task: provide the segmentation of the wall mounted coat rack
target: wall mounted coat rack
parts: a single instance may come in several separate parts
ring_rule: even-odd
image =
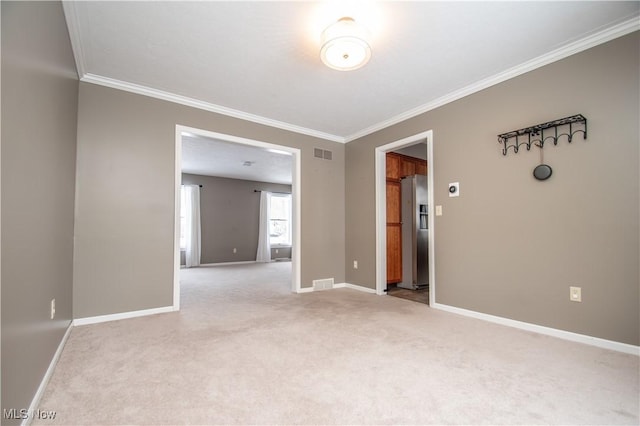
[[[511,147],[516,154],[519,150],[520,146],[525,145],[528,151],[530,150],[532,145],[543,148],[546,141],[553,141],[553,145],[557,145],[559,138],[566,135],[569,143],[571,143],[575,133],[583,133],[583,139],[587,139],[587,119],[580,114],[572,116],[505,133],[498,135],[498,141],[503,147],[502,152],[505,157]],[[568,125],[568,132],[563,133],[559,133],[559,129]]]

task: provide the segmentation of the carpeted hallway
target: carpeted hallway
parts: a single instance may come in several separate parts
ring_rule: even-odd
[[[591,424],[639,424],[639,357],[574,343],[434,310],[422,304],[393,297],[373,295],[345,288],[305,294],[290,294],[290,263],[206,266],[182,271],[182,312],[172,313],[74,328],[39,408],[58,411],[54,421],[42,420],[34,424],[94,425],[135,424]]]

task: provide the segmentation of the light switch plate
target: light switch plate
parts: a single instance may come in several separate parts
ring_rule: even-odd
[[[442,205],[436,205],[435,208],[435,215],[438,216],[442,216]]]
[[[574,286],[570,287],[570,301],[579,302],[581,302],[581,287],[572,287]]]

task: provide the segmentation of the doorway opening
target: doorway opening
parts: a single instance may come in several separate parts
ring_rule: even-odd
[[[235,136],[218,133],[180,125],[176,125],[175,144],[175,165],[174,192],[175,200],[174,267],[173,296],[173,310],[180,310],[180,279],[181,257],[180,230],[181,226],[180,207],[181,198],[182,168],[183,138],[201,138],[221,142],[228,146],[237,146],[238,150],[246,151],[250,149],[257,153],[267,150],[271,152],[288,155],[291,159],[291,211],[290,230],[291,288],[292,292],[300,292],[300,260],[301,256],[300,247],[300,196],[301,158],[299,149]],[[254,191],[252,186],[251,194],[259,197],[258,191]],[[237,250],[233,248],[233,254]]]
[[[433,178],[433,131],[429,130],[376,148],[375,154],[376,204],[376,293],[380,295],[387,294],[389,290],[398,289],[398,283],[408,282],[407,287],[415,284],[414,290],[426,289],[428,283],[428,302],[431,306],[435,301],[434,213]],[[417,222],[417,229],[424,228],[427,235],[425,248],[428,253],[421,252],[423,257],[427,257],[428,272],[421,272],[427,277],[402,279],[402,266],[400,266],[400,276],[393,278],[389,277],[389,269],[392,265],[388,265],[387,252],[388,243],[394,243],[393,239],[402,240],[402,222],[401,211],[389,213],[389,219],[387,215],[387,195],[393,201],[392,197],[400,197],[402,183],[398,182],[397,189],[387,187],[387,153],[404,150],[420,144],[426,144],[426,161],[427,165],[426,182],[427,187],[426,202],[415,203],[416,211],[414,218]],[[416,175],[415,171],[405,170],[405,176]],[[414,265],[406,268],[414,268]],[[427,298],[425,293],[422,297]],[[405,226],[405,232],[415,232],[407,231]],[[421,296],[414,293],[414,296]]]

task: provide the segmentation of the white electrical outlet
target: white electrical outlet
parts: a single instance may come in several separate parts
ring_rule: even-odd
[[[435,208],[435,212],[436,216],[442,216],[442,205],[436,205]]]
[[[50,318],[53,319],[55,318],[56,307],[55,306],[55,298],[51,300],[50,309]]]
[[[233,252],[234,254],[237,253],[237,248],[233,248]]]
[[[574,286],[570,287],[570,301],[579,302],[581,302],[581,287],[572,287]]]
[[[359,261],[355,260],[353,262],[353,267],[354,269],[358,269],[358,262]]]

